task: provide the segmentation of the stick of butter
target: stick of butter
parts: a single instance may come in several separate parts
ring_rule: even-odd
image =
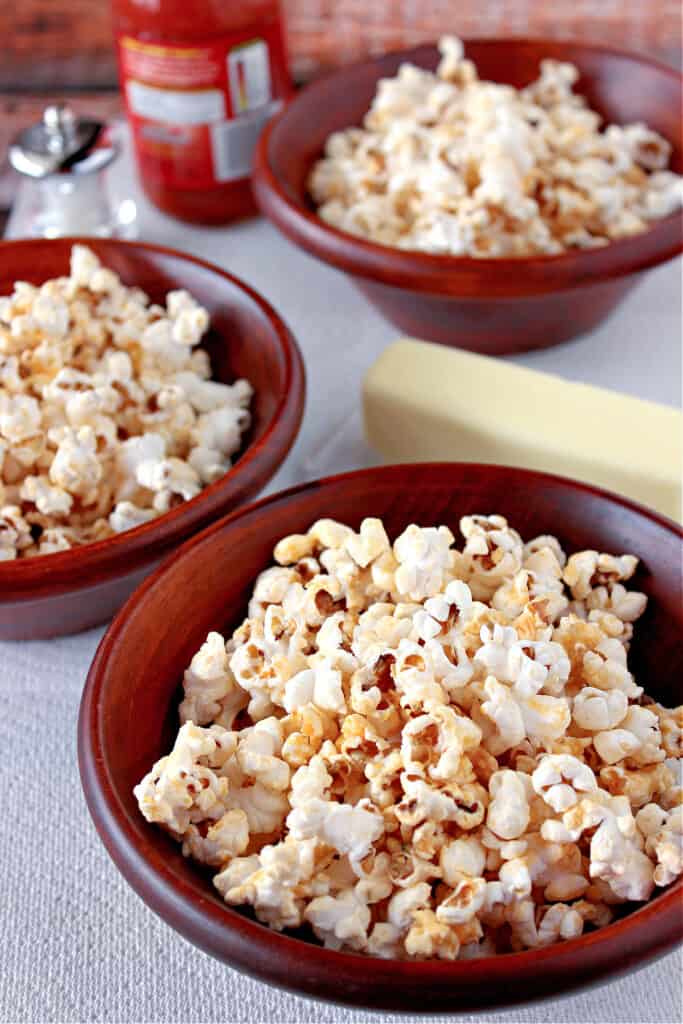
[[[443,460],[509,464],[563,475],[614,490],[680,521],[681,514],[682,416],[676,409],[520,367],[504,361],[404,338],[387,348],[368,372],[364,385],[364,414],[367,442],[389,461],[416,461]]]

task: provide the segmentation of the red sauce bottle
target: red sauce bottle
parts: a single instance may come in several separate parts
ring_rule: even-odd
[[[256,212],[249,177],[252,151],[261,129],[291,92],[278,0],[113,0],[113,13],[122,87],[143,188],[148,197],[162,210],[181,219],[197,223],[220,224]]]

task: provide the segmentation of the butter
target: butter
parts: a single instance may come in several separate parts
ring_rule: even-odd
[[[390,462],[442,460],[508,464],[567,476],[621,493],[676,520],[681,520],[682,413],[672,408],[520,367],[504,361],[404,338],[387,348],[368,372],[364,385],[365,430],[368,443]]]

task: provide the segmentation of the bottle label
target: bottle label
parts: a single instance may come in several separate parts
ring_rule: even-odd
[[[193,45],[150,43],[123,34],[118,41],[122,85],[141,173],[171,187],[199,190],[246,177],[250,171],[253,149],[264,125],[281,105],[288,80],[281,30],[277,24],[266,29],[259,28]]]

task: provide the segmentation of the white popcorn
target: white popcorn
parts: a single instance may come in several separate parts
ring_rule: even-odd
[[[518,857],[506,861],[499,870],[499,879],[501,884],[505,902],[524,900],[531,892],[532,882],[527,864],[524,858]]]
[[[492,799],[489,805],[486,819],[488,828],[503,839],[515,839],[524,833],[529,822],[530,812],[526,788],[517,772],[506,769],[493,774],[488,785]]]
[[[11,445],[18,445],[25,441],[33,438],[39,433],[41,425],[40,407],[36,398],[26,395],[7,395],[0,393],[0,434]]]
[[[254,780],[266,789],[278,792],[288,790],[290,779],[290,768],[278,755],[281,751],[282,743],[281,725],[275,717],[261,720],[244,733],[244,738],[239,741],[236,755],[237,763],[246,777]]]
[[[645,230],[649,218],[665,216],[683,203],[681,179],[666,169],[672,147],[643,124],[601,127],[601,119],[572,88],[580,75],[574,65],[548,60],[541,62],[539,79],[522,90],[479,80],[474,65],[464,58],[461,40],[444,36],[439,45],[443,57],[435,73],[404,63],[393,78],[380,80],[362,127],[333,133],[326,142],[325,156],[314,165],[307,185],[322,219],[338,228],[395,247],[460,256],[485,257],[548,254],[603,245],[611,239]]]
[[[519,641],[516,630],[511,627],[503,627],[496,624],[492,630],[483,625],[481,632],[482,645],[475,655],[475,660],[483,664],[487,672],[502,682],[514,683],[515,690],[523,697],[528,697],[538,693],[544,686],[549,670],[542,664],[528,657]]]
[[[438,920],[454,925],[463,924],[475,916],[482,907],[485,899],[487,884],[483,878],[474,878],[464,875],[456,884],[451,894],[437,907],[436,914]]]
[[[401,932],[410,927],[415,912],[428,904],[431,894],[430,887],[427,883],[423,882],[410,887],[400,890],[393,895],[388,906],[387,917],[388,922]]]
[[[20,552],[31,545],[32,540],[30,526],[28,522],[24,519],[18,506],[5,505],[0,508],[0,561],[8,561],[19,557]]]
[[[398,567],[395,574],[395,584],[397,591],[413,600],[418,601],[434,596],[442,590],[451,561],[450,548],[455,539],[447,527],[422,529],[412,524],[398,537],[393,546],[394,555],[398,562]]]
[[[171,334],[172,340],[178,344],[186,346],[190,348],[198,344],[209,325],[209,317],[207,311],[198,305],[184,308],[178,312],[174,319]]]
[[[43,515],[60,517],[67,516],[71,509],[73,502],[72,495],[62,488],[51,486],[45,477],[26,476],[23,480],[19,494],[21,501],[34,504]]]
[[[228,807],[242,809],[247,818],[250,833],[263,834],[269,834],[279,830],[282,826],[288,811],[288,801],[281,791],[273,789],[257,781],[252,785],[243,786],[230,794],[228,800]]]
[[[309,703],[313,703],[324,710],[342,712],[346,707],[342,684],[342,677],[341,672],[335,669],[323,659],[314,669],[307,669],[290,678],[286,683],[283,704],[288,713],[302,707]]]
[[[683,871],[683,810],[680,805],[668,812],[660,828],[648,835],[646,842],[646,849],[649,855],[656,857],[657,863],[653,875],[654,882],[658,886],[666,886],[675,880]]]
[[[239,448],[241,435],[249,424],[249,414],[244,410],[230,406],[224,406],[205,413],[200,414],[192,430],[192,437],[195,444],[201,448],[220,452],[225,455],[235,452]]]
[[[251,904],[261,920],[278,930],[299,926],[303,921],[304,899],[294,893],[310,891],[310,882],[314,867],[315,843],[294,844],[285,842],[280,844],[264,846],[258,855],[235,858],[214,877],[214,884],[228,904]]]
[[[100,263],[93,251],[82,245],[74,245],[72,248],[70,262],[70,278],[74,286],[85,288],[89,287],[92,277],[100,268]]]
[[[354,806],[312,798],[306,805],[295,808],[288,816],[287,823],[291,835],[296,839],[316,837],[322,840],[342,854],[348,854],[352,862],[362,860],[368,853],[371,845],[385,829],[380,815],[360,805]]]
[[[137,468],[135,476],[139,485],[155,493],[166,492],[179,495],[185,500],[189,500],[197,495],[201,489],[198,475],[190,465],[177,458],[168,458],[157,460],[149,460],[141,462]]]
[[[182,847],[184,855],[214,867],[220,867],[227,862],[243,853],[248,846],[249,838],[248,822],[245,813],[237,808],[228,811],[213,824],[209,825],[205,835],[194,825],[189,826],[184,838]]]
[[[228,779],[216,773],[215,769],[220,767],[234,750],[234,739],[218,726],[202,729],[187,721],[180,730],[172,753],[158,761],[150,772],[133,791],[146,820],[161,823],[171,831],[182,836],[193,822],[220,819],[227,809],[226,803],[229,787]]]
[[[612,904],[644,900],[683,873],[680,797],[681,709],[667,709],[643,697],[627,665],[635,604],[623,583],[636,567],[636,558],[586,551],[566,556],[553,536],[543,535],[526,544],[502,516],[463,517],[464,550],[458,551],[448,528],[410,526],[392,543],[381,520],[366,518],[357,533],[332,519],[317,520],[307,531],[283,538],[275,547],[276,563],[257,576],[248,605],[248,616],[228,639],[212,631],[185,671],[177,743],[134,790],[143,814],[178,839],[185,855],[212,869],[215,886],[229,905],[252,907],[258,920],[277,930],[308,926],[326,948],[400,959],[469,959],[563,942],[613,920]],[[7,504],[0,512],[0,558],[11,559],[27,547],[60,550],[70,542],[57,528],[42,529],[37,501],[51,498],[44,472],[21,478],[36,503],[26,512]],[[152,483],[165,501],[170,492],[153,478],[153,467],[174,460],[172,438],[160,431],[122,442],[118,457],[131,467],[135,487],[114,506],[121,518],[143,516]],[[539,100],[569,90],[571,69],[546,65]],[[81,395],[92,389],[74,376],[62,377],[54,393]],[[177,408],[181,384],[171,384],[156,399],[160,408]],[[468,81],[469,67],[453,53],[452,81]],[[181,294],[168,305],[171,321],[189,306]],[[402,120],[390,89],[385,107]]]
[[[593,772],[590,767],[571,755],[544,755],[532,775],[533,788],[557,813],[561,813],[578,802],[580,793],[594,792],[597,788],[597,783]]]
[[[365,518],[361,524],[359,534],[352,534],[345,540],[345,547],[354,562],[362,568],[367,566],[389,548],[389,542],[383,526],[380,520],[369,518]]]
[[[153,509],[141,508],[129,501],[122,501],[117,503],[109,516],[108,522],[114,533],[119,533],[139,526],[155,518],[155,513]]]
[[[654,871],[652,862],[638,847],[633,840],[623,834],[617,817],[608,813],[592,837],[590,850],[591,858],[590,871],[591,877],[604,880],[618,899],[642,901],[649,898],[654,887]]]
[[[630,555],[625,555],[618,557],[602,554],[595,551],[584,551],[570,557],[565,568],[563,576],[565,583],[570,587],[573,597],[580,599],[587,598],[593,587],[608,581],[616,582],[622,580],[629,580],[634,573],[638,563],[638,559]]]
[[[496,732],[486,737],[486,745],[492,754],[498,755],[522,742],[526,736],[526,730],[522,711],[510,688],[498,682],[494,676],[488,676],[484,684],[484,691],[488,699],[481,704],[481,711],[494,724]]]
[[[50,467],[49,476],[52,483],[63,490],[82,498],[85,504],[94,503],[97,487],[103,475],[103,468],[97,454],[97,440],[92,429],[88,427],[82,427],[77,430],[65,428]]]
[[[215,721],[225,728],[231,728],[235,716],[247,703],[248,695],[238,686],[230,669],[225,642],[220,633],[210,631],[205,642],[193,658],[183,677],[184,698],[179,709],[181,722],[192,721],[200,725]]]
[[[593,744],[597,753],[606,764],[614,764],[635,753],[640,748],[640,742],[634,734],[622,728],[618,728],[598,733],[593,737]]]
[[[479,839],[473,836],[468,836],[456,839],[444,845],[441,850],[439,863],[444,879],[454,889],[464,874],[475,878],[483,875],[486,861],[486,851]]]
[[[367,944],[367,932],[371,919],[370,909],[354,889],[348,889],[335,896],[325,896],[314,899],[308,904],[304,915],[318,937],[323,940],[326,947],[336,949],[346,946],[351,949],[361,949]]]
[[[616,727],[622,722],[627,712],[628,702],[626,695],[619,690],[604,691],[588,686],[581,689],[574,699],[572,713],[574,720],[579,727],[590,732],[605,731]]]
[[[629,732],[638,740],[638,748],[631,755],[637,761],[644,764],[662,761],[665,757],[665,752],[662,748],[662,738],[657,715],[645,707],[631,705],[620,724],[620,728]]]
[[[545,912],[538,928],[538,945],[543,946],[556,942],[560,939],[568,940],[579,936],[583,933],[584,922],[580,913],[563,903],[557,903]]]
[[[250,421],[251,385],[242,379],[229,386],[210,379],[208,355],[195,347],[208,327],[208,314],[186,291],[169,292],[168,309],[156,305],[139,289],[128,287],[85,246],[72,247],[70,276],[53,279],[38,287],[17,281],[12,295],[0,300],[0,498],[0,505],[15,505],[33,533],[26,544],[13,527],[0,527],[2,559],[48,554],[112,536],[152,520],[182,500],[189,500],[228,471]]]
[[[61,338],[66,335],[69,325],[69,310],[65,301],[45,294],[39,294],[33,304],[31,314],[36,324],[46,335],[56,338]]]

